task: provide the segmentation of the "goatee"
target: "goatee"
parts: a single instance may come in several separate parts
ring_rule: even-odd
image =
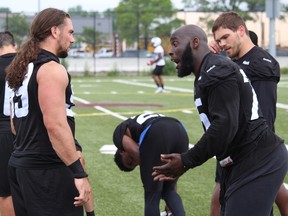
[[[66,51],[61,51],[60,54],[59,52],[57,56],[60,58],[66,58],[68,56],[68,52]]]

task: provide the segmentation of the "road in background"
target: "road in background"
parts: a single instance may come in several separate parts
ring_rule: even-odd
[[[98,73],[113,72],[131,72],[135,73],[139,72],[150,71],[155,67],[153,66],[148,66],[147,63],[149,60],[149,58],[114,58],[74,58],[69,57],[64,60],[68,62],[68,71],[71,73],[79,73],[88,72],[92,74]]]
[[[132,73],[149,72],[153,70],[154,66],[148,66],[147,63],[149,60],[149,58],[94,58],[96,59],[90,58],[73,58],[69,57],[64,60],[68,63],[68,71],[73,74],[80,74],[86,72],[93,74],[102,74],[108,72],[123,72]],[[283,56],[275,58],[279,61],[280,67],[288,67],[288,57],[281,57]]]

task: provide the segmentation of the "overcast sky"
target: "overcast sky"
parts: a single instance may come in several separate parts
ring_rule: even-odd
[[[78,5],[82,6],[83,10],[90,11],[97,11],[102,12],[108,9],[112,9],[118,6],[120,0],[80,0],[82,1],[76,0],[0,0],[0,7],[8,7],[13,12],[25,12],[29,13],[31,12],[33,13],[48,7],[53,7],[67,11],[69,8],[74,7]],[[182,9],[183,9],[183,5],[182,0],[172,0],[173,5],[174,4],[175,8]],[[288,0],[280,0],[280,2],[287,4],[288,4]],[[278,0],[273,0],[276,1]]]
[[[8,7],[13,12],[36,12],[40,9],[41,10],[48,7],[53,7],[67,11],[69,8],[74,7],[78,5],[82,6],[83,10],[90,11],[97,11],[102,12],[108,9],[112,9],[118,6],[120,0],[80,0],[82,1],[76,0],[0,0],[0,7]],[[182,0],[172,0],[173,3],[176,8],[182,9],[183,7]]]

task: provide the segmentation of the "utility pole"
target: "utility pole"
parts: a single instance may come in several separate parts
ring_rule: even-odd
[[[266,13],[268,18],[269,16],[269,52],[272,56],[276,57],[276,53],[275,34],[275,19],[279,17],[280,15],[280,0],[266,0]]]
[[[41,0],[38,0],[38,14],[40,12],[41,8]]]

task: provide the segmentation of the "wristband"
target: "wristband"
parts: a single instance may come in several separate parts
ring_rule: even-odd
[[[90,212],[86,212],[86,216],[95,216],[94,210]]]
[[[71,171],[73,175],[73,177],[78,179],[88,177],[88,175],[84,170],[80,161],[80,159],[77,160],[67,167],[71,170]]]

